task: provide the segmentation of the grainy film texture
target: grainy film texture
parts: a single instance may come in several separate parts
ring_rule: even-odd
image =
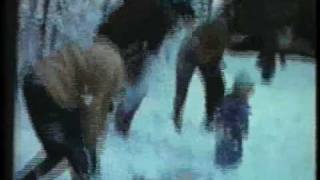
[[[156,180],[267,180],[272,179],[295,180],[314,180],[315,176],[316,70],[316,0],[76,0],[26,0],[19,3],[18,63],[18,86],[16,94],[14,128],[14,179],[66,179]]]

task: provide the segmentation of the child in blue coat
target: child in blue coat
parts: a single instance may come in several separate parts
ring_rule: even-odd
[[[218,108],[216,109],[215,116],[214,126],[218,135],[215,156],[215,164],[223,168],[228,168],[233,167],[237,165],[241,162],[242,152],[242,139],[247,137],[248,133],[248,120],[250,113],[250,107],[248,103],[249,99],[253,93],[254,85],[249,76],[246,72],[240,72],[236,77],[233,87],[232,92],[226,96]]]

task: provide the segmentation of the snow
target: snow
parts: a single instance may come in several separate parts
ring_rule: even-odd
[[[214,158],[216,134],[206,132],[202,125],[204,117],[204,98],[203,87],[197,71],[192,78],[185,107],[184,122],[181,136],[176,134],[171,120],[175,87],[175,59],[180,42],[187,31],[182,30],[165,41],[158,56],[150,57],[154,59],[147,78],[149,86],[148,92],[132,123],[129,139],[125,140],[118,136],[113,128],[112,120],[101,157],[102,179],[112,179],[123,180],[130,179],[134,176],[152,180],[173,179],[184,179],[207,180],[213,179],[226,180],[267,180],[271,179],[296,180],[310,180],[315,178],[315,77],[315,64],[291,59],[307,58],[294,56],[288,56],[289,61],[286,67],[277,69],[275,77],[270,85],[261,84],[260,71],[255,67],[257,52],[237,53],[225,52],[223,59],[225,63],[224,75],[227,89],[231,87],[235,74],[244,69],[248,71],[255,82],[255,92],[250,101],[252,108],[252,115],[249,121],[249,134],[248,139],[244,140],[242,161],[237,169],[221,170],[214,163]],[[16,105],[15,138],[15,171],[22,169],[27,162],[41,147],[30,124],[21,93],[19,91]],[[70,173],[66,172],[57,179],[69,179]]]
[[[252,108],[252,114],[249,121],[249,132],[248,139],[243,141],[243,154],[241,164],[235,169],[222,170],[214,164],[216,134],[206,132],[202,126],[204,117],[204,90],[197,70],[192,79],[185,106],[183,127],[181,135],[176,134],[171,120],[175,87],[175,64],[178,48],[182,39],[187,33],[186,29],[181,29],[164,42],[159,54],[150,57],[153,63],[149,69],[146,81],[149,85],[147,94],[135,116],[131,127],[129,140],[125,140],[118,136],[113,128],[112,115],[104,149],[101,155],[102,179],[125,180],[135,177],[143,177],[149,180],[173,180],[177,179],[208,180],[214,179],[223,180],[268,180],[272,179],[291,180],[308,180],[315,179],[315,125],[316,121],[315,88],[315,64],[309,62],[310,58],[291,55],[288,59],[288,65],[281,69],[278,62],[275,77],[269,86],[262,83],[259,70],[255,67],[257,52],[235,53],[226,50],[223,59],[225,63],[224,75],[226,88],[231,88],[235,75],[240,71],[244,69],[249,72],[255,83],[255,92],[250,101]],[[76,3],[67,1],[66,9],[57,14],[52,9],[51,15],[50,26],[57,26],[60,34],[58,40],[63,39],[65,35],[86,45],[90,44],[98,24],[103,14],[98,10],[102,5],[102,0],[95,0],[96,4]],[[15,126],[15,156],[14,161],[15,173],[23,168],[28,162],[42,147],[33,130],[25,107],[21,88],[18,88],[16,101]],[[28,29],[28,3],[22,3],[21,12],[21,23],[22,31],[20,35],[19,73],[23,63],[36,60],[38,50],[40,46],[38,34],[37,23],[41,21],[41,9],[37,9],[35,13],[39,18],[33,22],[33,27]],[[221,1],[214,1],[213,8],[213,14],[218,12]],[[70,173],[67,171],[57,179],[65,180],[70,178]],[[118,0],[109,0],[116,6],[120,5]],[[115,7],[109,5],[107,13],[111,12]]]

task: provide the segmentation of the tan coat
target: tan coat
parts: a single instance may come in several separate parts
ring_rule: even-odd
[[[97,141],[98,135],[102,133],[105,127],[106,117],[112,98],[118,94],[123,87],[123,84],[125,80],[125,72],[123,62],[117,49],[106,39],[99,38],[91,48],[85,50],[74,44],[70,44],[56,54],[47,58],[37,62],[34,66],[34,71],[42,84],[44,85],[51,96],[60,106],[67,109],[78,107],[81,109],[81,122],[85,133],[84,137],[86,144],[90,146]],[[91,103],[85,103],[86,97],[91,97]]]

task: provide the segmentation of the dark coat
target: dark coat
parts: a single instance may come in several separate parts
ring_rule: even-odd
[[[238,97],[231,95],[225,97],[222,103],[217,109],[215,113],[215,118],[217,127],[223,134],[218,138],[217,143],[215,155],[215,163],[219,166],[223,168],[228,168],[235,167],[241,162],[242,154],[242,142],[243,138],[247,136],[248,132],[248,119],[250,112],[250,107],[246,101]]]
[[[180,50],[178,56],[179,60],[184,60],[199,65],[212,65],[218,67],[222,58],[223,54],[228,42],[228,29],[227,24],[224,18],[220,17],[211,22],[201,25],[195,29],[192,33],[191,37],[187,37],[183,42]]]

